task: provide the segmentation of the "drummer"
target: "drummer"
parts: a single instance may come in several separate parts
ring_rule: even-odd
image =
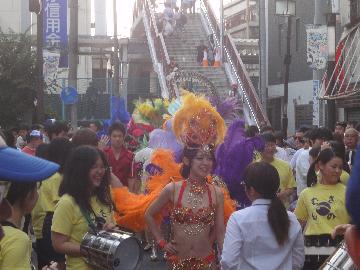
[[[332,252],[331,248],[322,248],[327,247],[336,246],[342,239],[333,240],[330,235],[333,229],[340,224],[348,223],[350,219],[345,207],[345,186],[340,183],[340,176],[342,172],[343,162],[341,154],[334,149],[328,148],[320,151],[320,153],[314,163],[310,166],[307,178],[307,184],[308,188],[304,189],[300,194],[297,205],[295,210],[295,214],[302,225],[305,226],[305,244],[306,248],[305,253],[307,254],[305,262],[304,269],[318,269],[324,261]],[[315,171],[319,171],[318,176]],[[322,247],[321,250],[316,247]]]
[[[100,230],[104,230],[113,229],[115,226],[113,222],[112,204],[109,185],[110,179],[110,172],[108,168],[108,164],[104,155],[100,150],[90,146],[80,146],[73,151],[69,157],[65,166],[63,180],[59,189],[59,194],[61,197],[55,209],[51,230],[52,243],[55,251],[66,255],[66,265],[67,270],[90,270],[94,268],[85,262],[84,254],[81,249],[80,244],[85,234],[89,231],[94,233]]]

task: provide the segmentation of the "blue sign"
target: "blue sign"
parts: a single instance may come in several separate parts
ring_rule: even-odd
[[[64,68],[68,67],[68,59],[67,48],[68,44],[67,25],[67,0],[43,0],[43,28],[44,44],[44,48],[51,50],[59,50],[60,54],[59,67]]]
[[[60,96],[64,104],[69,105],[77,103],[78,99],[78,95],[77,90],[73,87],[65,87],[61,92]]]

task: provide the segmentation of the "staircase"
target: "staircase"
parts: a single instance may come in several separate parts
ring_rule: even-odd
[[[200,40],[203,40],[205,45],[207,45],[210,49],[210,45],[202,24],[200,14],[186,14],[187,18],[187,22],[184,28],[183,32],[177,32],[171,36],[165,38],[166,47],[170,58],[173,57],[183,71],[190,71],[199,73],[209,79],[215,86],[219,95],[224,97],[229,93],[230,85],[223,67],[202,67],[196,62],[197,52],[196,47],[200,44]],[[193,85],[194,92],[202,93],[206,94],[205,86],[199,85]]]

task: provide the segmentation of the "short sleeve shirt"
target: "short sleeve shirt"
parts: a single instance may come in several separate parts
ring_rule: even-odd
[[[19,229],[8,226],[3,226],[5,236],[3,238],[0,242],[0,270],[27,270],[31,269],[31,243],[30,239],[27,234]]]
[[[335,185],[324,185],[319,183],[311,187],[304,189],[301,193],[299,197],[295,211],[295,214],[299,220],[307,221],[307,225],[305,231],[305,235],[311,235],[330,234],[335,227],[336,226],[342,224],[346,224],[350,222],[350,218],[345,207],[345,192],[346,188],[343,184],[339,183]]]
[[[80,244],[84,235],[89,231],[89,226],[79,207],[72,196],[65,194],[60,199],[55,209],[51,231],[62,234],[70,237],[71,242]],[[104,221],[109,222],[113,221],[113,217],[111,209],[99,202],[96,197],[91,197],[91,206],[97,218],[102,218]],[[66,256],[67,270],[92,270],[93,268],[85,262],[84,258],[78,257]],[[90,217],[94,223],[96,223],[95,216],[91,213]]]
[[[104,151],[107,157],[108,162],[112,169],[112,171],[120,180],[124,186],[128,186],[128,179],[134,177],[134,167],[133,169],[134,163],[133,165],[134,154],[130,151],[123,147],[121,151],[118,159],[116,159],[116,158],[111,147],[107,147]]]

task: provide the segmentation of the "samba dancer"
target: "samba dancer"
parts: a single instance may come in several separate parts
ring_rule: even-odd
[[[223,140],[225,129],[224,121],[214,108],[204,98],[200,98],[188,93],[184,98],[183,106],[174,116],[173,129],[176,136],[185,146],[183,153],[183,164],[180,172],[184,180],[168,184],[147,210],[145,216],[150,230],[153,234],[160,248],[165,250],[168,262],[173,270],[194,269],[194,270],[217,269],[215,254],[213,248],[213,244],[216,239],[218,250],[221,254],[224,235],[224,197],[220,188],[210,183],[207,178],[211,174],[214,167],[215,158],[214,154],[215,146]],[[170,242],[165,241],[155,220],[155,216],[163,210],[169,203],[173,205],[171,212],[172,238]]]
[[[113,219],[112,204],[109,185],[110,179],[110,173],[105,155],[99,150],[90,146],[80,146],[73,151],[66,163],[64,171],[63,180],[60,185],[59,194],[61,197],[55,209],[51,231],[52,244],[56,252],[66,254],[66,268],[69,270],[90,270],[94,268],[86,263],[84,259],[80,244],[85,234],[90,230],[94,233],[101,229],[105,230],[114,228]]]
[[[304,227],[306,223],[305,232],[305,242],[307,247],[312,246],[336,246],[342,239],[333,240],[330,235],[335,227],[340,224],[349,223],[350,219],[345,207],[345,186],[340,183],[340,176],[342,172],[343,162],[341,153],[337,153],[334,149],[327,148],[320,151],[316,160],[310,167],[307,177],[307,188],[301,192],[296,206],[295,213],[298,219]],[[318,269],[332,251],[329,251],[329,254],[315,254],[306,256],[305,269]],[[315,173],[319,170],[319,176]]]

